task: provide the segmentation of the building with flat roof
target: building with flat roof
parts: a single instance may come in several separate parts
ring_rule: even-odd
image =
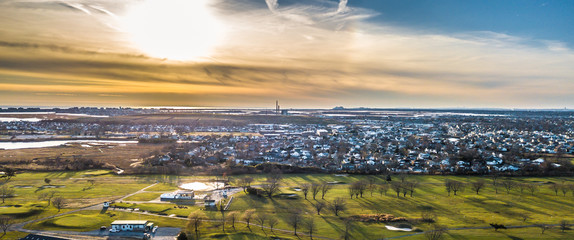
[[[154,226],[154,223],[146,220],[117,220],[111,223],[111,228],[114,229],[121,231],[133,231],[148,232],[152,230]]]

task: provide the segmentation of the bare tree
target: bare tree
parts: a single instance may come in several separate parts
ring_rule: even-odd
[[[316,210],[318,215],[320,215],[321,210],[325,208],[326,207],[326,203],[322,201],[318,201],[314,206],[315,210]]]
[[[324,198],[328,191],[329,192],[332,188],[332,186],[331,185],[327,183],[323,183],[321,186],[321,199],[325,199]]]
[[[316,183],[312,183],[311,186],[311,190],[312,196],[314,200],[316,199],[316,195],[320,192],[321,187],[322,186]]]
[[[544,234],[545,231],[549,229],[549,226],[544,224],[539,224],[535,226],[539,227],[541,230],[541,234]]]
[[[506,189],[507,193],[508,195],[512,189],[516,186],[515,182],[509,179],[504,179],[506,180],[501,181],[501,185]]]
[[[388,190],[389,189],[388,184],[384,183],[382,184],[380,184],[378,188],[378,191],[380,194],[382,196],[387,194]]]
[[[495,194],[498,194],[498,190],[499,182],[498,180],[499,176],[497,174],[493,174],[495,175],[492,175],[492,182],[491,182],[495,190]]]
[[[335,198],[331,203],[329,207],[337,217],[339,213],[345,211],[347,207],[346,205],[346,201],[342,198]]]
[[[568,184],[563,183],[561,184],[560,185],[560,189],[563,194],[563,196],[566,196],[567,192],[570,190],[570,186],[566,185]]]
[[[247,229],[248,227],[251,231],[250,227],[250,223],[252,219],[254,214],[254,210],[252,209],[248,209],[250,210],[246,210],[243,215],[243,219],[246,223],[247,225]]]
[[[271,178],[268,178],[266,183],[262,185],[262,188],[265,192],[269,198],[270,198],[280,190],[280,179],[269,177]]]
[[[287,219],[287,223],[294,229],[294,235],[297,235],[297,229],[301,223],[303,219],[303,217],[300,209],[295,209],[293,210],[292,210]]]
[[[54,191],[49,191],[51,192],[44,192],[38,195],[38,199],[41,200],[47,200],[48,202],[47,206],[49,206],[51,205],[51,201],[53,197],[58,193]]]
[[[486,183],[484,180],[480,179],[478,180],[477,180],[471,183],[471,187],[473,191],[475,191],[478,196],[480,190],[483,189]]]
[[[371,198],[373,194],[373,193],[376,189],[376,178],[372,177],[368,177],[370,178],[367,178],[367,189],[369,190],[370,194]]]
[[[539,188],[537,184],[531,183],[529,184],[527,184],[525,185],[526,189],[531,193],[532,197],[537,190],[538,192],[538,188]]]
[[[95,184],[96,180],[92,179],[90,179],[86,181],[90,184],[90,187],[93,187]]]
[[[256,222],[260,225],[262,231],[265,233],[264,229],[264,225],[268,218],[268,217],[269,216],[264,213],[260,212],[256,214],[254,218],[255,218]]]
[[[272,233],[274,233],[273,230],[274,228],[279,222],[277,218],[273,216],[270,216],[267,221],[268,224]]]
[[[15,190],[14,189],[9,187],[6,185],[2,185],[0,188],[0,198],[2,198],[2,203],[5,203],[5,199],[13,196],[15,192]]]
[[[52,201],[52,205],[58,209],[58,212],[67,205],[67,203],[65,199],[61,197],[55,197]]]
[[[558,184],[554,183],[553,183],[549,185],[549,187],[553,192],[554,190],[556,197],[558,194],[559,189],[560,191],[560,186]]]
[[[349,184],[351,185],[348,185],[348,192],[350,196],[351,200],[355,194],[357,191],[357,190],[353,184]]]
[[[310,239],[313,239],[313,232],[315,232],[316,228],[316,224],[313,217],[308,217],[303,223],[305,227],[308,231]]]
[[[413,194],[415,189],[418,185],[418,182],[416,181],[407,181],[405,182],[404,183],[404,188],[410,193],[410,197],[413,197]]]
[[[227,216],[227,219],[231,222],[232,228],[235,229],[235,223],[238,219],[239,217],[239,213],[235,211],[230,212]]]
[[[424,232],[424,235],[427,240],[439,240],[443,238],[443,236],[447,231],[445,227],[440,225],[434,224],[433,224],[430,230]]]
[[[391,184],[391,188],[396,192],[397,196],[398,199],[400,196],[400,194],[403,188],[403,186],[402,182],[392,182]]]
[[[450,194],[451,190],[454,194],[456,196],[458,191],[462,192],[464,189],[465,184],[459,181],[447,179],[445,182],[445,186],[450,197]]]
[[[238,185],[242,188],[245,193],[246,191],[246,189],[250,186],[253,181],[253,178],[251,177],[243,177],[238,180]]]
[[[225,213],[226,215],[225,206],[223,200],[221,200],[219,204],[219,209],[221,216],[222,227],[222,231],[225,232],[225,224],[226,220]]]
[[[307,200],[307,196],[309,191],[311,187],[311,184],[307,183],[303,184],[301,187],[301,191],[303,192],[305,200],[306,198]]]
[[[436,213],[435,213],[431,210],[426,210],[422,212],[421,213],[421,220],[426,223],[434,223],[436,220]]]
[[[205,218],[205,214],[203,212],[199,211],[197,211],[190,213],[190,215],[188,217],[188,222],[187,226],[190,231],[193,229],[195,233],[196,239],[199,239],[200,235],[199,227],[200,227]]]
[[[12,217],[4,215],[2,216],[0,216],[0,227],[3,231],[4,235],[6,235],[7,230],[13,225],[13,221]]]

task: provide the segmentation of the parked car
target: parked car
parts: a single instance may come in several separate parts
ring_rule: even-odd
[[[105,226],[101,226],[100,229],[102,231],[106,230],[108,228]]]
[[[115,228],[112,228],[108,231],[113,233],[120,232],[120,230]]]

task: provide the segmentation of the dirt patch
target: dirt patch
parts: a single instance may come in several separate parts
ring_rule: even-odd
[[[354,215],[349,218],[355,221],[365,222],[376,223],[381,223],[402,222],[408,222],[407,218],[401,217],[395,217],[394,215],[390,214],[364,214],[360,215]]]

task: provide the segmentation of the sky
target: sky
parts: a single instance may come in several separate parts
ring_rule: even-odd
[[[283,108],[375,107],[384,108],[574,108],[574,1],[550,0],[322,0],[0,0],[0,106],[124,106],[249,107],[274,108],[276,99]]]

